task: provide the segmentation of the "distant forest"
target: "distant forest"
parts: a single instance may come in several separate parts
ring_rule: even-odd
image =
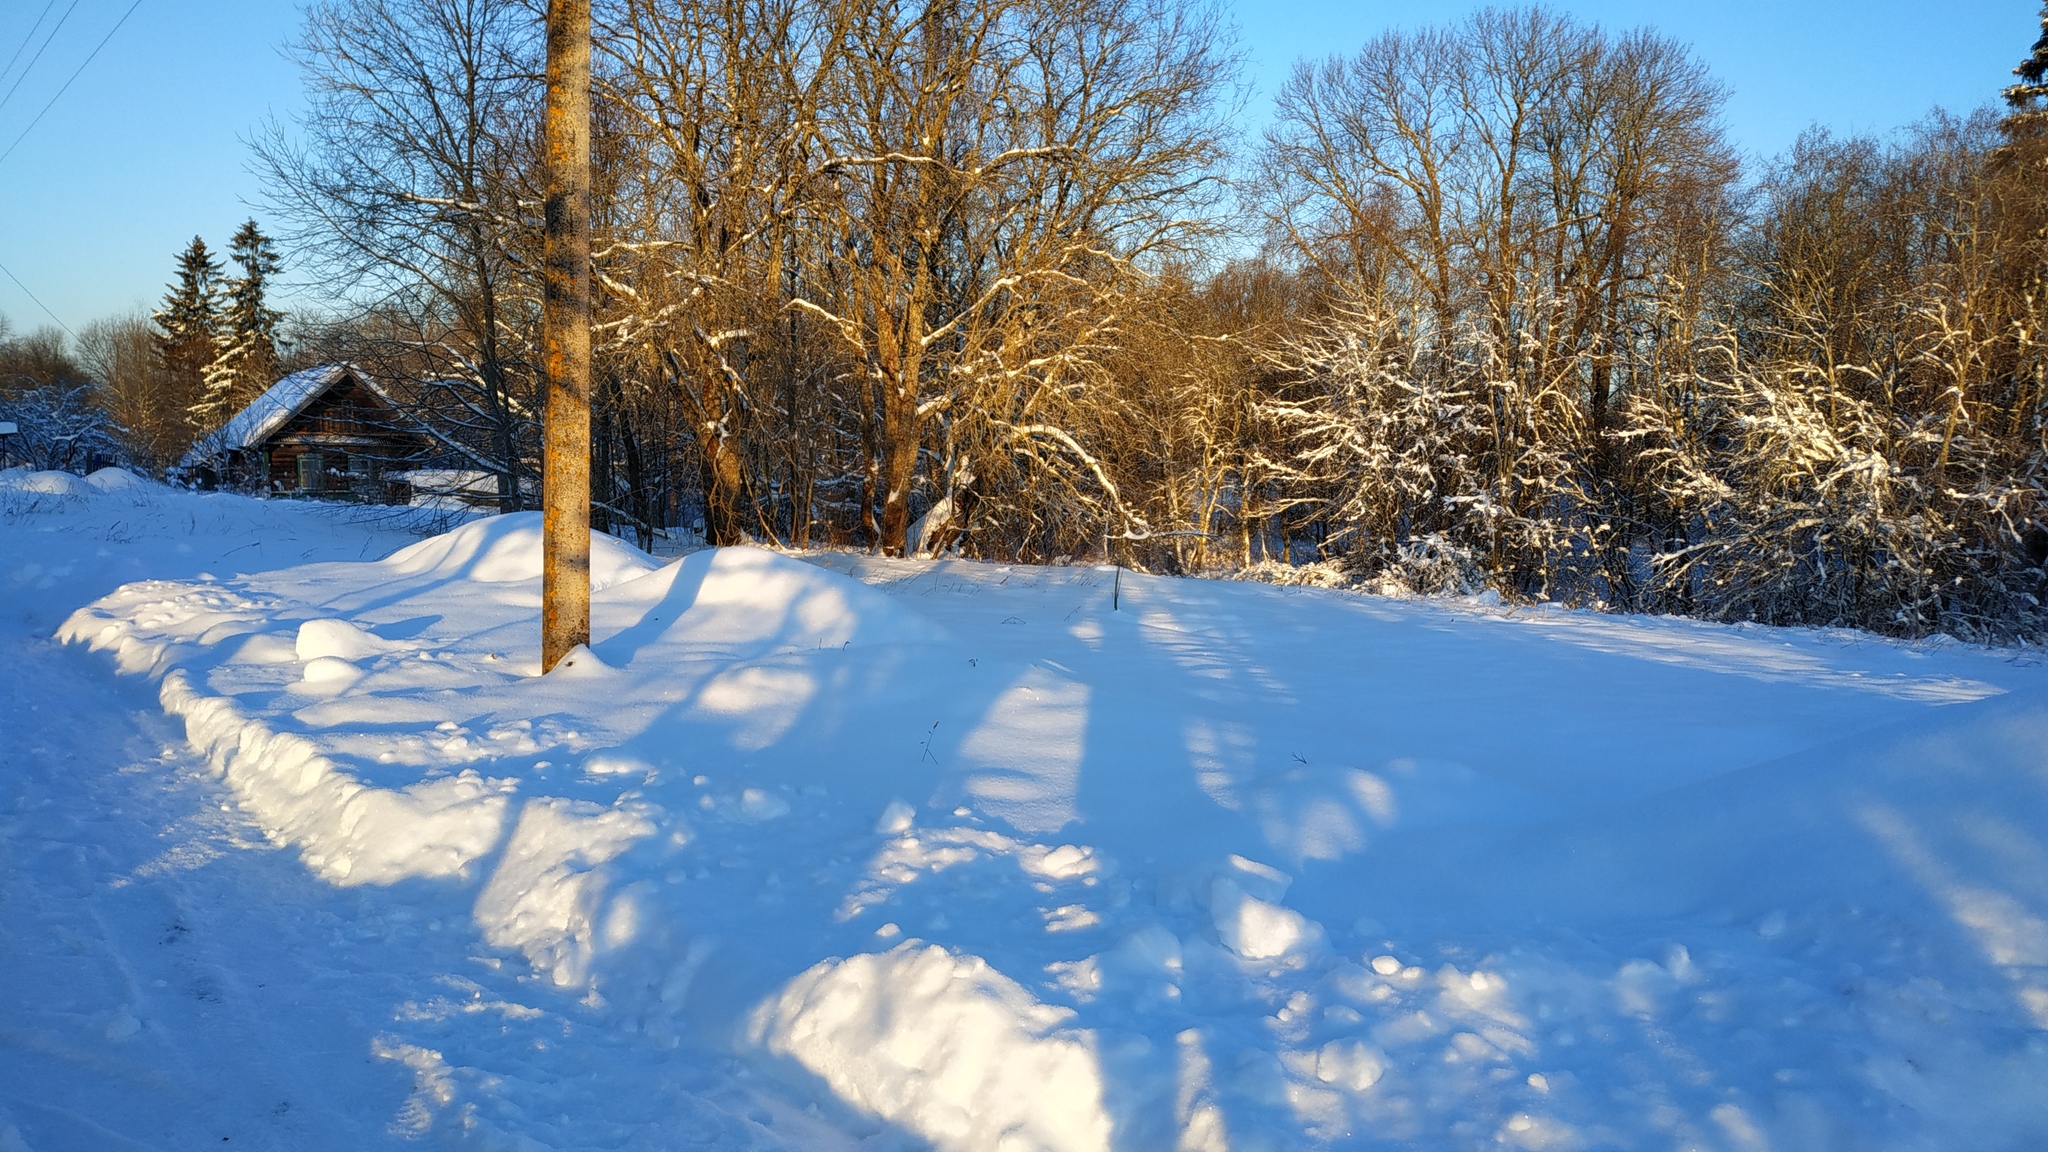
[[[1454,25],[1384,33],[1352,52],[1296,64],[1260,137],[1247,140],[1233,30],[1207,0],[599,0],[596,11],[593,492],[598,523],[621,534],[1057,563],[1113,559],[1132,568],[1663,613],[2013,642],[2048,638],[2048,22],[1998,103],[1870,139],[1810,130],[1785,156],[1746,166],[1721,125],[1724,89],[1687,47],[1646,29],[1615,33],[1542,8],[1488,9]],[[451,461],[495,476],[503,510],[538,506],[541,25],[524,0],[330,0],[311,6],[296,46],[310,111],[253,141],[278,238],[247,224],[220,262],[196,240],[161,310],[91,325],[71,346],[50,331],[0,338],[0,396],[52,467],[101,451],[160,473],[286,369],[345,359],[391,384]],[[279,315],[264,290],[284,266],[332,294],[319,314]]]

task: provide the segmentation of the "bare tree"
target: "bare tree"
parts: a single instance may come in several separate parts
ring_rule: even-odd
[[[2042,633],[2041,561],[2048,409],[2042,400],[2041,302],[2027,289],[2042,248],[2039,233],[2012,227],[1996,126],[1987,115],[1967,120],[1937,117],[1895,145],[1811,133],[1764,183],[1760,215],[1743,245],[1754,287],[1739,300],[1732,327],[1706,337],[1716,353],[1681,387],[1633,398],[1632,421],[1662,491],[1694,530],[1657,558],[1658,582],[1675,606],[1715,617],[1858,626],[1913,635],[1935,630],[2000,639]]]
[[[649,365],[681,401],[689,433],[697,447],[710,543],[738,543],[749,528],[746,433],[774,389],[759,377],[778,363],[770,352],[787,321],[779,315],[795,238],[792,225],[811,176],[804,154],[814,145],[817,92],[834,70],[839,38],[831,21],[838,13],[796,0],[726,0],[704,5],[624,4],[613,15],[604,35],[606,97],[616,112],[621,145],[615,226],[600,247],[600,281],[614,312],[607,333],[624,361]]]
[[[147,313],[137,312],[89,322],[78,333],[77,349],[80,366],[94,379],[96,403],[106,412],[129,461],[156,475],[177,461],[191,444],[194,431],[185,414],[192,401],[189,384],[166,370],[156,354],[155,331]]]
[[[1214,8],[1171,0],[945,0],[915,6],[896,0],[846,0],[838,68],[818,114],[817,174],[828,183],[812,210],[828,242],[814,247],[794,305],[825,323],[861,373],[873,474],[864,509],[878,506],[877,543],[889,553],[903,553],[927,430],[938,424],[941,497],[953,508],[963,479],[989,476],[1000,462],[1051,463],[1079,471],[1105,519],[1124,532],[1135,524],[1097,456],[1044,414],[1049,403],[1086,385],[1142,266],[1198,234],[1188,214],[1214,179],[1223,137],[1214,99],[1231,66]]]
[[[538,402],[531,349],[537,336],[539,287],[531,261],[538,221],[520,196],[534,164],[541,47],[529,8],[518,0],[328,0],[309,9],[295,52],[309,91],[309,107],[293,131],[274,123],[252,143],[276,213],[293,227],[283,239],[313,276],[329,285],[338,306],[376,312],[363,329],[376,337],[346,351],[386,378],[409,381],[425,427],[439,435],[448,451],[496,474],[501,509],[520,509]]]
[[[1330,338],[1378,347],[1389,329],[1404,332],[1401,373],[1426,395],[1469,395],[1478,427],[1467,446],[1478,489],[1434,494],[1467,510],[1459,541],[1480,553],[1510,591],[1551,594],[1563,580],[1573,594],[1608,600],[1629,595],[1628,542],[1644,529],[1615,530],[1631,511],[1612,413],[1616,398],[1653,383],[1673,350],[1672,321],[1705,307],[1726,264],[1729,193],[1737,168],[1715,122],[1722,92],[1683,48],[1646,31],[1616,37],[1540,10],[1486,11],[1455,27],[1384,33],[1353,56],[1296,66],[1263,149],[1268,227],[1280,250],[1326,282],[1337,326],[1291,348],[1300,370],[1314,376],[1318,364],[1360,366],[1322,350]],[[1411,520],[1396,518],[1371,554],[1404,544]],[[1367,469],[1358,483],[1396,483],[1394,474]]]

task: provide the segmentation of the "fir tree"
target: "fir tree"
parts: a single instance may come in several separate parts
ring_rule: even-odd
[[[227,280],[224,292],[226,303],[217,330],[214,354],[205,368],[202,395],[191,411],[196,422],[206,428],[219,427],[273,383],[277,366],[276,332],[283,315],[266,304],[267,283],[281,268],[273,243],[251,218],[231,237],[229,255],[241,273]]]
[[[196,386],[208,364],[214,359],[219,323],[217,282],[221,269],[201,238],[196,236],[178,258],[177,280],[170,286],[162,306],[151,314],[157,328],[155,343],[160,366],[180,380]]]
[[[2042,301],[2048,282],[2048,186],[2048,3],[2043,3],[2040,35],[2027,58],[2012,71],[2020,80],[2002,91],[2010,110],[1999,126],[2006,142],[1994,153],[1995,169],[2002,192],[2002,217],[2014,234],[2031,235],[2033,242],[2023,247],[2031,256],[2015,256],[2013,266],[2025,269],[2026,297],[2030,302]]]
[[[2021,81],[2006,88],[2003,94],[2012,111],[2005,122],[2008,133],[2015,135],[2040,133],[2048,119],[2048,109],[2039,105],[2048,95],[2048,3],[2044,3],[2041,18],[2041,34],[2033,46],[2030,55],[2012,71]]]

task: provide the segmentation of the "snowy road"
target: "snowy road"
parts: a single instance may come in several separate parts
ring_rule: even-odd
[[[0,1148],[238,1147],[379,1147],[395,1107],[410,1093],[411,1072],[369,1054],[381,1021],[361,1017],[364,1000],[401,995],[404,965],[422,961],[416,937],[365,939],[352,930],[356,902],[312,880],[289,854],[269,848],[235,811],[231,798],[185,749],[182,732],[157,709],[153,693],[131,682],[109,683],[99,663],[50,639],[70,607],[143,573],[190,576],[263,532],[279,561],[312,553],[357,556],[373,533],[335,533],[325,521],[276,515],[260,523],[207,524],[164,509],[127,505],[114,516],[74,518],[36,511],[63,501],[19,498],[6,509],[1,680],[8,731],[0,752],[0,965],[7,977],[0,1015]]]
[[[533,676],[531,526],[500,517],[433,541],[306,506],[146,491],[0,496],[9,739],[0,745],[0,972],[0,1148],[374,1147],[423,1139],[453,1147],[1097,1149],[1417,1148],[2029,1149],[2048,1131],[2048,678],[2035,655],[1786,631],[1125,576],[1112,611],[1113,572],[723,550],[665,566],[618,546],[601,551],[594,649],[564,675]]]
[[[413,1147],[437,1126],[457,1140],[462,1129],[443,1115],[460,1077],[491,1081],[488,1090],[563,1106],[520,1118],[529,1147],[780,1147],[744,1117],[759,1108],[714,1067],[681,1066],[559,997],[538,996],[494,956],[482,956],[462,898],[415,889],[337,889],[310,875],[295,853],[269,844],[185,743],[182,726],[162,714],[151,685],[109,678],[104,660],[50,638],[71,609],[128,581],[381,555],[418,539],[398,523],[355,522],[331,509],[154,494],[81,502],[19,496],[0,508],[0,711],[0,924],[0,1150],[43,1152],[231,1147],[303,1151]]]

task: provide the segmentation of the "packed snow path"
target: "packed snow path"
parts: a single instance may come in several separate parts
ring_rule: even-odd
[[[594,649],[547,678],[534,675],[537,533],[529,518],[490,518],[424,543],[315,508],[145,490],[8,495],[0,541],[20,658],[8,682],[36,736],[4,750],[5,911],[35,928],[0,945],[21,995],[1,1008],[0,1147],[185,1147],[216,1129],[242,1146],[355,1147],[424,1136],[457,1146],[1072,1149],[1370,1147],[2027,1148],[2048,1137],[2048,679],[2035,656],[1821,633],[1443,604],[1073,570],[722,549],[666,565],[600,539]],[[135,675],[110,686],[104,659],[50,645],[53,630]]]
[[[150,487],[107,494],[46,474],[23,482],[0,480],[0,923],[0,1152],[100,1152],[131,1149],[261,1148],[284,1152],[418,1147],[419,1136],[449,1131],[444,1110],[461,1075],[433,1053],[444,1050],[496,1069],[498,1089],[532,1108],[511,1148],[785,1148],[746,1117],[760,1108],[713,1061],[682,1066],[620,1034],[553,995],[539,995],[479,947],[461,896],[408,889],[339,889],[309,874],[295,853],[271,846],[160,708],[154,685],[108,678],[104,660],[50,639],[74,607],[127,581],[377,556],[417,541],[412,522],[303,504],[184,494]]]

